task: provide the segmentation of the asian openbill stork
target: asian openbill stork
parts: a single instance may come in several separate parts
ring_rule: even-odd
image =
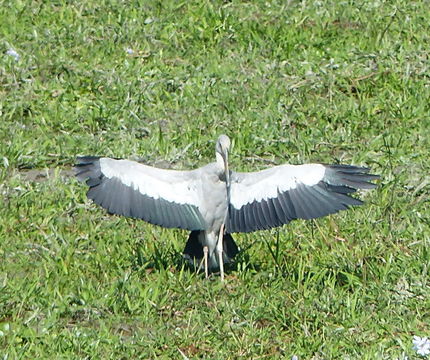
[[[228,159],[230,140],[228,136],[222,134],[217,140],[215,150],[216,162],[191,171],[183,171],[160,169],[129,160],[120,160],[104,157],[85,156],[77,158],[76,175],[89,186],[88,197],[111,213],[144,220],[150,223],[168,228],[178,228],[191,230],[183,255],[191,261],[204,261],[206,277],[209,270],[219,269],[222,281],[224,277],[224,263],[230,262],[239,251],[231,235],[238,232],[249,232],[281,226],[295,219],[313,219],[347,209],[352,205],[361,205],[363,202],[349,195],[360,189],[370,189],[377,186],[370,182],[380,176],[369,174],[367,168],[345,165],[306,164],[302,165],[281,165],[256,172],[242,173],[229,170]]]

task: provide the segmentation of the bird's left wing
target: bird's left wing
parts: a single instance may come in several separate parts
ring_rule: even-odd
[[[205,230],[205,222],[199,210],[199,178],[196,174],[196,170],[192,171],[182,171],[168,170],[156,168],[128,160],[118,160],[109,158],[89,157],[78,157],[75,169],[78,179],[85,182],[90,188],[87,193],[88,197],[111,213],[145,220],[150,223],[169,228],[179,228],[191,230]]]
[[[379,177],[368,173],[369,169],[365,168],[345,165],[305,164],[307,165],[283,165],[257,172],[249,173],[240,173],[232,172],[231,176],[230,199],[229,212],[226,223],[227,232],[248,232],[280,226],[289,222],[294,219],[310,219],[320,217],[346,209],[352,205],[361,205],[362,201],[347,195],[361,189],[375,188],[375,184],[368,182]]]

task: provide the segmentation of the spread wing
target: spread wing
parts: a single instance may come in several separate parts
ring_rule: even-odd
[[[88,197],[111,213],[145,220],[150,223],[169,228],[179,228],[191,230],[205,230],[205,222],[199,210],[199,179],[195,171],[180,171],[160,169],[148,166],[133,161],[89,156],[87,157],[78,157],[75,169],[78,179],[85,182],[90,188],[87,193]]]
[[[309,219],[316,218],[347,209],[352,205],[361,205],[362,201],[348,195],[360,189],[369,189],[377,186],[369,181],[379,178],[379,176],[368,174],[369,168],[341,165],[306,164],[307,165],[284,165],[278,166],[258,172],[248,173],[238,173],[232,172],[231,179],[229,214],[226,225],[227,232],[248,232],[280,226],[289,222],[294,219]]]

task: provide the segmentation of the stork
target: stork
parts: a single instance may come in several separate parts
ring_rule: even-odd
[[[224,278],[224,264],[231,262],[238,252],[238,248],[231,235],[232,233],[249,232],[282,226],[295,219],[312,219],[321,217],[347,209],[352,205],[362,205],[362,201],[349,195],[360,189],[369,189],[377,187],[371,181],[380,177],[369,173],[369,168],[346,165],[327,165],[321,164],[285,165],[275,166],[261,171],[245,173],[230,171],[228,163],[230,140],[228,136],[222,134],[217,140],[215,148],[216,161],[200,168],[189,171],[168,170],[153,167],[129,160],[90,156],[78,157],[75,169],[77,178],[89,186],[87,196],[110,213],[138,219],[167,228],[177,228],[191,230],[183,255],[191,262],[203,263],[207,278],[209,271],[219,270],[222,281]]]

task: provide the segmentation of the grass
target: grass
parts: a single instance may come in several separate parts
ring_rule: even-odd
[[[142,1],[33,2],[0,0],[0,359],[55,359],[242,358],[357,359],[417,359],[412,347],[412,335],[430,336],[429,138],[429,10],[427,1],[300,2]],[[281,229],[234,236],[243,251],[223,286],[215,276],[208,281],[183,267],[181,256],[187,233],[177,230],[166,230],[138,221],[109,215],[85,199],[85,188],[69,175],[77,154],[97,154],[117,157],[140,158],[151,164],[166,162],[176,168],[192,168],[214,159],[214,141],[220,133],[228,133],[234,142],[230,166],[241,171],[260,169],[272,164],[314,162],[366,165],[382,177],[377,190],[360,195],[366,202],[365,206],[315,221],[296,221]],[[13,48],[20,56],[18,62],[5,52]]]

